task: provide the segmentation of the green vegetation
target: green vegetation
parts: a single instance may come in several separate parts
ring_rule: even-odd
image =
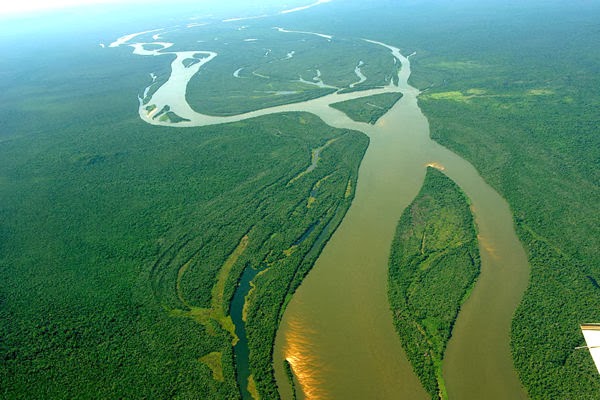
[[[273,337],[282,309],[347,209],[355,187],[357,167],[367,142],[361,134],[330,129],[309,115],[280,115],[224,126],[176,130],[149,126],[138,120],[136,95],[152,83],[149,72],[158,75],[149,96],[168,78],[170,57],[132,57],[130,48],[101,49],[97,38],[107,36],[104,25],[101,33],[70,35],[47,31],[48,49],[33,35],[5,33],[0,38],[9,57],[0,58],[0,336],[0,398],[237,398],[228,305],[240,274],[247,263],[264,271],[255,278],[247,307],[251,370],[250,391],[258,390],[263,398],[276,397],[270,362]],[[376,8],[366,2],[344,2],[334,16],[307,17],[303,12],[286,16],[286,28],[353,37],[368,37],[402,47],[405,56],[414,50],[412,84],[426,91],[419,98],[435,139],[474,164],[486,180],[507,199],[514,213],[517,231],[529,254],[531,283],[514,320],[511,344],[516,367],[531,398],[597,398],[600,382],[589,354],[573,347],[583,344],[579,323],[600,320],[598,236],[600,220],[598,109],[600,105],[599,3],[578,1],[577,7],[556,0],[521,2],[459,0],[436,8],[428,1],[403,3],[381,0]],[[187,95],[195,110],[225,115],[316,97],[334,90],[300,82],[313,80],[319,70],[324,83],[346,91],[387,84],[397,68],[387,50],[358,41],[275,32],[271,18],[250,33],[235,23],[169,33],[174,50],[212,50],[220,53],[191,81]],[[338,138],[322,152],[318,167],[307,174],[313,151]],[[367,81],[350,89],[357,78],[353,70],[361,60]],[[444,342],[443,328],[432,342],[431,360]],[[448,321],[421,324],[429,334]],[[410,297],[415,310],[428,310],[414,295]],[[439,384],[435,375],[428,374],[428,387]],[[180,118],[166,110],[159,118]],[[243,42],[249,36],[261,37],[261,41]]]
[[[360,133],[330,128],[312,115],[295,113],[275,115],[222,126],[181,129],[149,126],[138,118],[136,92],[148,84],[147,71],[158,70],[165,58],[133,56],[127,51],[101,49],[96,43],[58,43],[61,54],[37,46],[33,50],[10,48],[12,58],[0,61],[4,75],[0,113],[0,312],[0,398],[174,398],[239,399],[232,345],[236,341],[228,308],[239,277],[246,264],[265,269],[256,279],[248,304],[247,326],[252,372],[250,391],[254,384],[263,398],[273,398],[276,390],[270,360],[275,331],[284,304],[304,276],[351,202],[346,188],[355,186],[358,166],[369,140]],[[330,143],[321,150],[318,163],[309,173],[313,151]],[[71,62],[74,53],[83,55],[76,65]],[[299,242],[310,226],[314,230]]]
[[[364,122],[374,124],[402,97],[402,93],[384,93],[382,94],[374,95],[352,100],[345,101],[332,104],[330,106],[343,112],[352,119],[358,122]]]
[[[479,273],[480,263],[475,226],[466,197],[456,184],[436,169],[429,167],[421,191],[402,215],[398,225],[391,252],[388,291],[395,326],[407,355],[424,387],[433,398],[447,399],[442,372],[442,359],[461,305],[466,299]]]
[[[598,244],[600,233],[600,188],[598,119],[600,78],[597,67],[600,63],[600,53],[584,44],[600,40],[598,32],[589,29],[592,20],[600,15],[597,7],[589,12],[564,10],[559,14],[547,11],[541,17],[538,10],[526,17],[527,24],[512,22],[509,29],[494,32],[493,43],[510,43],[510,49],[499,48],[491,42],[482,42],[477,53],[454,55],[445,53],[415,59],[416,71],[421,65],[424,71],[417,76],[423,80],[429,76],[434,85],[419,102],[429,119],[433,138],[472,162],[488,182],[506,198],[514,213],[517,232],[527,251],[531,269],[530,285],[513,321],[511,345],[515,364],[531,398],[596,398],[600,390],[600,382],[589,353],[574,348],[584,343],[578,324],[600,320],[600,291],[592,283],[600,278]],[[472,60],[467,67],[447,62],[458,59]],[[458,92],[461,96],[437,97],[440,93]],[[547,60],[560,60],[560,70],[555,63]],[[476,32],[471,28],[465,27],[471,36]],[[440,79],[446,79],[446,85],[439,86]]]
[[[189,119],[183,118],[178,115],[172,111],[170,111],[170,106],[166,105],[159,111],[152,116],[152,119],[157,119],[163,122],[169,122],[176,123],[180,122],[189,121]],[[156,109],[156,105],[152,104],[144,108],[150,113]]]
[[[524,3],[496,4],[494,10],[468,2],[452,7],[452,20],[447,20],[448,10],[428,13],[429,23],[422,27],[414,26],[414,35],[402,36],[401,41],[417,48],[417,55],[413,59],[413,83],[426,90],[420,98],[420,106],[429,119],[432,137],[471,162],[481,174],[509,203],[514,214],[517,232],[527,251],[531,269],[530,285],[513,320],[511,346],[516,367],[531,399],[560,398],[594,399],[600,391],[600,382],[589,353],[574,348],[584,343],[579,327],[580,323],[600,320],[600,292],[593,283],[600,278],[598,243],[600,235],[600,188],[598,118],[600,77],[597,67],[600,63],[599,32],[592,27],[600,15],[599,3],[587,3],[574,8],[559,2],[548,2],[543,5],[535,1]]]
[[[259,26],[240,30],[231,28],[219,30],[200,28],[199,34],[207,43],[192,41],[184,37],[176,49],[193,49],[214,51],[219,54],[214,60],[202,67],[199,73],[193,77],[189,84],[186,96],[191,106],[198,112],[214,115],[233,115],[258,109],[313,99],[340,90],[362,90],[385,85],[397,74],[397,68],[387,49],[356,39],[349,40],[334,38],[330,41],[324,38],[306,34],[278,32],[270,25],[263,27]],[[360,68],[368,80],[349,89],[351,85],[359,80],[354,70],[361,60],[364,64]],[[317,87],[318,78],[327,86]],[[245,38],[260,38],[260,40],[247,42]]]
[[[288,360],[284,360],[283,362],[284,364],[284,368],[288,382],[292,390],[293,400],[296,400],[297,398],[296,390],[295,386],[294,375],[292,370],[291,365]]]
[[[600,292],[593,282],[599,282],[600,192],[600,137],[598,133],[600,37],[596,21],[600,20],[600,2],[578,2],[577,6],[556,0],[506,1],[458,0],[435,8],[430,1],[412,2],[402,5],[386,0],[375,11],[371,5],[350,1],[339,17],[329,22],[331,33],[374,38],[400,47],[405,56],[413,51],[411,83],[424,91],[418,103],[429,120],[432,137],[473,164],[488,183],[506,199],[512,209],[518,234],[527,252],[531,269],[530,285],[513,320],[511,346],[515,365],[525,388],[532,399],[596,399],[600,390],[598,373],[589,354],[574,347],[584,344],[579,323],[600,321]],[[318,29],[319,21],[304,21],[304,29]],[[365,15],[378,23],[364,24]],[[402,29],[389,29],[393,25]]]
[[[323,125],[310,115],[275,116],[229,126],[174,133],[144,127],[145,136],[117,138],[100,130],[105,140],[85,144],[93,149],[89,156],[77,156],[82,150],[78,144],[70,144],[73,131],[53,135],[63,147],[42,147],[44,155],[31,162],[31,139],[12,140],[3,152],[3,236],[2,267],[3,293],[12,293],[3,300],[2,337],[7,356],[3,361],[3,393],[10,397],[37,397],[49,392],[52,397],[68,397],[75,393],[98,393],[102,396],[159,397],[199,393],[206,398],[236,398],[231,346],[236,340],[227,307],[244,264],[267,265],[269,269],[257,279],[249,307],[247,326],[256,385],[262,392],[273,393],[270,353],[282,304],[308,271],[318,252],[309,253],[320,234],[327,238],[332,230],[323,233],[328,222],[343,215],[351,200],[345,197],[348,180],[355,180],[358,163],[366,146],[366,138],[358,133],[337,131]],[[340,138],[325,149],[317,169],[288,185],[310,162],[312,147],[320,147],[332,137]],[[322,221],[290,257],[284,253],[315,221]],[[319,187],[315,202],[308,208],[307,199],[314,185],[326,175],[332,175]],[[135,381],[153,382],[144,388],[136,388]],[[58,154],[71,154],[60,163]],[[104,370],[97,381],[99,362]],[[19,210],[21,200],[29,206]],[[304,127],[312,127],[308,136]],[[160,157],[153,156],[160,147]]]
[[[271,358],[272,350],[278,324],[283,311],[282,305],[287,303],[310,269],[327,241],[341,221],[352,200],[354,192],[348,194],[346,190],[349,182],[356,182],[358,167],[367,145],[367,136],[353,132],[347,132],[323,149],[317,167],[307,175],[300,171],[294,176],[302,176],[298,179],[291,178],[285,184],[285,189],[274,187],[274,191],[297,193],[299,201],[290,209],[271,214],[268,219],[262,219],[265,225],[262,245],[257,249],[255,258],[268,269],[253,280],[254,288],[249,294],[247,300],[247,330],[250,352],[250,369],[259,392],[263,398],[274,398],[278,397],[273,378]],[[318,120],[315,116],[306,115],[302,117],[313,126]],[[310,152],[304,160],[308,164]],[[308,206],[310,197],[315,199]],[[330,128],[334,132],[341,133]]]

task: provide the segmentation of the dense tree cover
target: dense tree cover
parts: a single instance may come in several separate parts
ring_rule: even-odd
[[[247,330],[249,338],[250,356],[250,363],[259,392],[266,398],[274,398],[278,396],[272,374],[271,355],[277,327],[283,311],[282,304],[286,303],[308,272],[330,236],[341,221],[353,198],[354,190],[346,191],[349,185],[354,188],[358,171],[358,167],[367,143],[366,137],[355,133],[350,133],[324,148],[323,155],[330,155],[321,159],[317,169],[295,181],[290,186],[305,186],[303,193],[317,199],[310,201],[307,196],[299,202],[296,208],[287,212],[271,216],[269,223],[272,228],[265,237],[263,248],[264,262],[268,271],[257,276],[254,282],[257,286],[249,299]],[[290,225],[287,229],[291,234],[286,234],[280,227]],[[310,190],[306,192],[306,182],[310,185]],[[304,237],[309,228],[311,233]]]
[[[307,100],[340,90],[362,90],[388,84],[398,69],[387,49],[361,40],[334,37],[330,40],[312,34],[279,32],[272,27],[282,21],[268,19],[248,26],[242,22],[218,28],[210,27],[201,27],[185,36],[173,36],[177,41],[177,49],[193,49],[214,51],[218,53],[217,57],[201,68],[200,72],[191,80],[187,93],[187,98],[193,108],[199,112],[214,115],[232,115],[272,106]],[[355,73],[355,67],[362,62],[361,70],[368,80],[357,85],[359,79]],[[326,86],[322,87],[316,86],[320,79]],[[327,27],[321,27],[320,32],[327,34]]]
[[[396,329],[408,357],[424,387],[433,398],[447,398],[442,372],[442,359],[461,305],[466,299],[480,271],[480,261],[474,221],[466,197],[456,184],[436,169],[429,167],[421,191],[401,216],[392,246],[389,271],[388,294]]]
[[[288,382],[292,388],[292,392],[293,400],[297,400],[297,395],[295,386],[294,375],[291,366],[291,364],[286,360],[283,361],[286,375]]]
[[[584,343],[578,324],[600,320],[600,292],[592,282],[599,277],[600,198],[599,139],[598,135],[600,98],[599,52],[591,43],[600,41],[597,30],[590,30],[588,20],[600,17],[597,7],[592,13],[566,11],[559,14],[545,10],[546,16],[527,14],[523,20],[510,23],[510,29],[492,30],[496,45],[481,40],[477,53],[462,49],[460,56],[447,54],[429,55],[415,62],[415,69],[423,68],[423,73],[417,75],[418,79],[429,79],[434,85],[421,99],[420,104],[430,121],[433,138],[470,160],[487,180],[507,199],[514,213],[517,232],[527,250],[531,269],[530,285],[513,321],[511,346],[515,363],[522,381],[532,398],[595,398],[600,391],[600,382],[589,354],[574,348]],[[510,50],[497,43],[510,43]]]
[[[508,202],[514,214],[517,232],[527,251],[531,269],[530,285],[513,320],[511,346],[516,367],[531,398],[542,399],[553,398],[595,399],[600,391],[600,380],[588,353],[573,348],[584,343],[579,323],[600,321],[600,292],[594,283],[599,281],[600,194],[599,143],[600,75],[600,31],[596,28],[600,15],[600,3],[596,1],[563,2],[558,0],[504,1],[459,0],[442,4],[428,0],[400,3],[392,0],[381,0],[376,11],[367,3],[349,0],[344,11],[327,23],[333,34],[352,34],[384,41],[399,47],[405,55],[413,53],[411,83],[423,90],[419,104],[429,120],[433,138],[471,162],[481,174]],[[319,21],[298,18],[297,23],[307,29],[318,29]],[[375,23],[365,23],[365,14]]]
[[[236,156],[206,158],[237,172],[209,177],[201,172],[209,166],[197,155],[217,144],[215,153],[247,145],[217,141],[221,128],[191,129],[182,132],[143,125],[137,119],[135,94],[151,83],[150,71],[163,83],[169,72],[165,57],[132,57],[129,48],[112,49],[109,57],[98,45],[98,35],[76,35],[49,48],[37,45],[39,34],[26,39],[10,37],[4,48],[10,56],[0,59],[0,274],[0,391],[3,397],[133,397],[236,397],[230,334],[214,319],[205,324],[169,315],[162,304],[183,309],[179,294],[196,308],[210,308],[213,293],[193,290],[196,284],[212,285],[219,269],[246,234],[251,238],[240,260],[256,248],[250,228],[237,230],[227,223],[230,214],[213,210],[216,223],[232,236],[223,241],[200,241],[202,210],[229,187],[221,182],[245,183],[256,170],[245,172]],[[319,15],[318,8],[286,16],[286,29],[308,30],[349,37],[378,39],[400,47],[405,56],[415,50],[411,82],[425,91],[419,103],[430,120],[433,137],[473,163],[487,181],[507,199],[514,213],[518,233],[527,250],[532,269],[530,286],[514,319],[512,349],[520,376],[532,398],[596,398],[600,384],[588,353],[572,349],[583,342],[578,323],[600,320],[598,239],[599,215],[598,124],[599,6],[597,2],[527,1],[489,1],[459,0],[441,5],[428,0],[405,2],[381,0],[376,8],[368,2],[350,0],[330,14]],[[279,92],[299,75],[309,81],[319,69],[325,82],[338,86],[354,82],[353,69],[360,60],[368,82],[387,82],[395,67],[385,49],[366,47],[389,58],[368,57],[356,51],[336,52],[317,37],[294,36],[293,44],[280,42],[273,69],[280,72],[289,51],[305,56],[303,69],[287,71],[276,85],[248,86],[251,90]],[[227,113],[224,93],[233,94],[243,80],[230,78],[234,55],[244,45],[261,47],[260,42],[243,42],[243,30],[229,61],[225,60],[227,43],[208,30],[205,37],[190,35],[185,50],[205,39],[219,55],[192,83],[187,97],[200,112]],[[299,145],[293,154],[256,153],[273,167],[288,168],[287,159],[310,163],[310,150],[324,143],[320,140],[287,139]],[[178,277],[173,268],[211,245],[215,248],[205,275],[192,268],[184,274],[179,289],[167,285]],[[221,352],[224,383],[214,379],[210,367],[197,360],[217,353]],[[238,111],[259,108],[265,98],[256,92],[257,98],[230,102]],[[277,133],[278,125],[271,131],[253,125],[260,144],[268,132]],[[232,136],[250,128],[244,123],[226,129]],[[235,285],[228,280],[222,299],[230,298]],[[268,77],[271,66],[264,62],[255,71]],[[57,44],[57,34],[44,31],[45,41]],[[319,253],[320,235],[306,254]],[[284,94],[262,93],[286,103]],[[134,31],[153,28],[138,22]],[[264,57],[263,47],[248,52]],[[292,282],[300,281],[303,263]],[[314,63],[330,53],[329,62]],[[238,262],[229,279],[242,269]],[[288,238],[307,232],[300,229]],[[274,329],[268,324],[265,337]]]
[[[397,101],[402,97],[402,93],[384,93],[382,94],[374,95],[346,101],[331,104],[330,106],[343,112],[355,121],[375,124],[388,110],[392,108]]]
[[[138,119],[136,93],[149,81],[146,72],[160,67],[160,58],[138,57],[116,48],[109,53],[94,43],[62,43],[65,51],[55,54],[34,45],[30,52],[16,48],[12,60],[1,60],[7,79],[2,81],[0,158],[0,398],[239,398],[232,348],[234,341],[228,307],[244,265],[266,268],[256,281],[255,299],[249,304],[248,327],[252,366],[258,388],[267,399],[275,392],[270,352],[282,305],[309,269],[324,242],[349,205],[353,194],[347,195],[348,181],[355,183],[358,165],[369,140],[363,134],[330,128],[309,114],[276,115],[222,126],[182,129],[149,126]],[[335,138],[321,153],[317,167],[303,175],[311,163],[312,151]],[[288,252],[309,227],[317,223],[312,233]],[[76,66],[71,63],[73,54],[83,54]]]

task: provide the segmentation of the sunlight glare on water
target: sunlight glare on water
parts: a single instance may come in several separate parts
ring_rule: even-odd
[[[289,330],[285,338],[284,357],[289,363],[299,386],[295,390],[300,391],[304,394],[304,398],[310,400],[316,400],[328,398],[327,393],[324,388],[322,377],[319,373],[325,368],[314,355],[315,351],[310,351],[311,343],[310,337],[316,332],[310,330],[308,326],[297,319],[289,321]]]

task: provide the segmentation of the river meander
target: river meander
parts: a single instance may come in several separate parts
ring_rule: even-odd
[[[278,333],[274,351],[274,365],[281,396],[291,400],[291,391],[283,367],[284,358],[290,362],[296,379],[299,397],[313,399],[418,399],[427,397],[407,360],[393,325],[387,297],[388,256],[396,225],[403,210],[413,199],[421,187],[427,165],[435,165],[460,186],[471,201],[479,233],[482,270],[474,291],[459,314],[443,365],[449,397],[459,399],[517,399],[526,397],[513,366],[509,346],[511,318],[528,282],[528,265],[524,251],[514,231],[512,216],[507,204],[479,175],[469,163],[430,139],[428,123],[417,104],[418,90],[409,85],[410,63],[397,48],[378,42],[368,41],[374,45],[387,47],[402,66],[397,86],[343,94],[336,93],[305,102],[269,108],[230,117],[217,117],[200,114],[191,108],[185,98],[187,83],[202,66],[218,54],[205,51],[164,53],[169,44],[162,43],[162,50],[145,50],[142,43],[135,46],[136,54],[145,55],[174,54],[171,77],[144,104],[154,104],[159,111],[167,104],[174,113],[189,120],[175,126],[198,126],[230,122],[278,112],[305,111],[315,114],[332,127],[360,130],[370,137],[370,144],[360,167],[355,199],[341,224],[325,247],[312,270],[295,294],[284,314]],[[328,105],[332,103],[392,91],[401,91],[405,96],[375,125],[357,123]],[[148,123],[174,126],[170,122],[153,119],[140,98],[139,115]],[[183,61],[197,54],[207,55],[198,63],[186,67]]]

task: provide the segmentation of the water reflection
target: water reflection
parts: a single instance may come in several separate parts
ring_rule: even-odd
[[[426,166],[431,167],[437,169],[441,171],[443,171],[446,169],[441,163],[437,162],[430,162],[426,164]]]
[[[322,361],[318,359],[316,350],[310,345],[315,342],[311,339],[316,335],[316,331],[312,329],[305,323],[299,319],[295,319],[288,320],[288,330],[286,331],[285,342],[283,351],[285,360],[289,362],[296,381],[296,391],[299,398],[304,398],[308,400],[313,400],[329,398],[327,391],[324,388],[323,373],[326,367]]]
[[[462,399],[512,399],[525,397],[510,357],[509,338],[511,317],[529,281],[527,259],[514,231],[512,216],[506,202],[483,180],[469,163],[430,140],[427,122],[417,104],[418,90],[408,84],[411,63],[397,48],[375,41],[365,41],[389,49],[396,62],[401,64],[397,84],[364,91],[340,94],[336,93],[304,102],[268,108],[229,117],[217,117],[197,113],[188,105],[185,94],[188,82],[202,66],[217,55],[210,51],[173,52],[172,75],[147,101],[140,99],[140,117],[146,122],[157,125],[175,125],[170,121],[149,118],[146,104],[161,110],[167,105],[179,116],[187,119],[176,126],[201,126],[239,121],[277,112],[302,111],[315,113],[331,126],[361,130],[369,135],[371,142],[361,165],[355,199],[346,217],[323,251],[311,273],[296,292],[282,319],[274,352],[276,375],[282,377],[283,358],[288,361],[296,378],[299,396],[310,399],[343,398],[417,399],[427,397],[405,357],[393,325],[386,294],[387,266],[389,247],[401,212],[412,200],[420,188],[424,174],[424,163],[434,158],[430,165],[443,171],[462,188],[470,199],[480,233],[479,239],[482,252],[482,272],[471,297],[461,310],[444,361],[444,373],[450,396]],[[353,122],[341,112],[327,106],[332,103],[376,94],[402,91],[405,96],[374,126]],[[198,53],[208,55],[192,67],[184,65],[184,61]],[[138,46],[136,54],[157,55],[165,52],[144,50]],[[124,44],[134,36],[130,35],[114,43]],[[325,240],[327,228],[316,241]]]

